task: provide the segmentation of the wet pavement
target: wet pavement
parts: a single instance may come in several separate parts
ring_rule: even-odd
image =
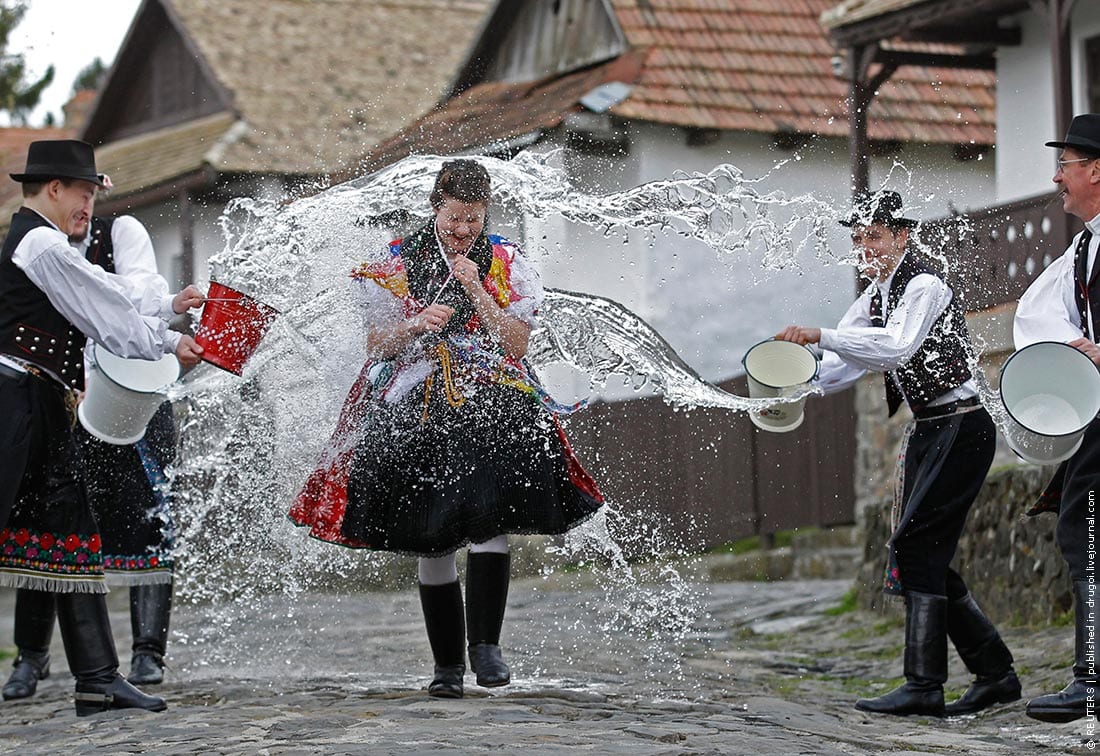
[[[415,591],[261,597],[218,607],[179,605],[174,615],[166,683],[154,690],[170,702],[167,713],[115,712],[77,719],[71,703],[72,681],[55,637],[53,673],[32,700],[0,703],[0,741],[10,753],[109,753],[406,754],[453,753],[744,754],[960,754],[1083,753],[1091,751],[1084,722],[1053,726],[1026,719],[1021,701],[972,717],[946,720],[866,716],[851,708],[855,698],[887,691],[900,675],[902,632],[899,612],[826,614],[849,588],[848,581],[686,584],[673,593],[654,590],[649,620],[631,620],[644,610],[621,611],[622,601],[639,602],[638,592],[626,597],[575,576],[516,580],[510,598],[503,642],[515,683],[492,691],[476,687],[468,673],[466,699],[441,701],[426,696],[430,657]],[[1010,628],[1006,633],[1028,696],[1062,687],[1072,653],[1071,628]],[[116,590],[109,599],[122,658],[128,667],[129,634],[124,591]],[[0,647],[10,646],[13,591],[0,592]],[[965,670],[953,654],[949,690],[956,696],[966,685]],[[697,613],[689,628],[669,605],[679,602]]]

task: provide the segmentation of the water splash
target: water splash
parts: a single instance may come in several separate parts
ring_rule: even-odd
[[[239,379],[204,364],[189,374],[175,396],[184,413],[179,461],[172,474],[180,523],[179,580],[183,599],[227,607],[196,642],[218,646],[214,654],[229,661],[246,651],[231,644],[234,602],[253,602],[273,590],[296,596],[315,590],[350,590],[394,586],[394,574],[412,574],[409,560],[384,553],[357,552],[311,541],[285,519],[285,511],[334,429],[341,403],[366,355],[355,284],[346,274],[362,262],[381,258],[393,230],[404,231],[428,211],[425,200],[443,158],[414,156],[382,172],[290,203],[235,199],[222,219],[227,247],[209,262],[215,278],[281,310],[282,314]],[[740,259],[764,250],[763,263],[779,270],[793,266],[807,252],[827,263],[851,262],[851,253],[834,254],[827,248],[825,228],[836,216],[835,208],[810,196],[787,197],[725,164],[705,173],[681,174],[620,192],[595,195],[573,189],[552,155],[523,153],[512,161],[478,158],[489,168],[500,204],[529,218],[557,217],[607,233],[617,230],[668,231],[707,245],[725,259]],[[654,656],[665,654],[689,631],[700,609],[692,587],[676,566],[685,554],[659,523],[646,523],[610,504],[606,512],[547,551],[548,570],[555,573],[563,560],[584,565],[616,600],[591,608],[602,637],[611,643],[617,632],[653,638]],[[537,366],[564,360],[588,375],[593,391],[614,375],[627,375],[635,387],[655,390],[674,406],[753,411],[775,403],[730,395],[705,381],[644,320],[609,299],[575,292],[549,291],[543,316],[544,327],[533,335],[530,359]],[[623,550],[648,555],[644,564],[628,560]],[[527,245],[533,255],[547,257],[554,251]]]

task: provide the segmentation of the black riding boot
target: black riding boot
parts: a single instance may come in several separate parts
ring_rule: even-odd
[[[906,623],[904,665],[905,684],[891,692],[877,698],[858,700],[855,707],[863,711],[901,715],[915,714],[942,717],[944,713],[943,683],[947,680],[947,635],[946,631],[947,601],[945,596],[909,592],[905,594],[906,608]]]
[[[442,585],[428,585],[420,584],[419,589],[425,624],[434,660],[434,677],[428,688],[429,696],[445,698],[461,698],[463,694],[465,629],[463,617],[463,604],[460,584],[456,581]]]
[[[1021,699],[1021,684],[1013,668],[1013,657],[994,626],[976,603],[969,592],[964,597],[947,602],[947,633],[969,671],[975,675],[975,679],[959,699],[945,707],[946,716],[951,716],[975,713],[995,704],[1008,703]]]
[[[131,683],[149,685],[163,682],[164,658],[168,633],[172,594],[172,584],[167,584],[137,585],[130,588],[130,610],[133,638],[131,671],[127,678]]]
[[[499,641],[506,605],[510,575],[510,553],[470,552],[467,559],[466,579],[467,583],[467,598],[466,613],[470,663],[478,685],[484,687],[504,686],[510,683],[510,671],[502,656]]]
[[[18,589],[16,596],[14,619],[14,640],[18,650],[12,673],[2,690],[4,700],[23,699],[35,694],[38,681],[48,677],[50,657],[49,651],[56,612],[54,594],[45,591]]]
[[[1062,723],[1084,718],[1087,714],[1086,707],[1091,689],[1094,700],[1097,683],[1096,664],[1096,641],[1090,641],[1090,631],[1096,627],[1097,613],[1097,601],[1100,597],[1096,592],[1090,593],[1089,580],[1073,580],[1075,610],[1075,658],[1073,666],[1074,679],[1059,692],[1038,697],[1028,702],[1026,709],[1027,715],[1040,721]]]
[[[118,660],[111,631],[104,594],[82,593],[56,594],[59,624],[70,668],[76,679],[75,705],[77,716],[84,716],[112,709],[137,708],[152,711],[164,711],[167,707],[164,699],[146,695],[126,681],[118,672]]]

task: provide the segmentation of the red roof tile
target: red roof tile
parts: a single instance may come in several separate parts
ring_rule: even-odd
[[[444,104],[377,147],[355,170],[380,168],[413,152],[449,153],[485,145],[560,124],[567,112],[579,109],[578,98],[602,82],[617,80],[635,84],[630,96],[611,110],[618,116],[675,125],[772,133],[791,130],[840,138],[848,134],[847,83],[832,72],[831,58],[837,54],[818,20],[822,12],[835,4],[835,0],[609,0],[633,51],[614,62],[547,80],[523,84],[481,83]],[[902,66],[882,88],[872,104],[869,132],[872,139],[954,144],[971,142],[988,145],[994,143],[994,75],[988,72]],[[942,45],[921,50],[950,50]]]
[[[625,117],[699,127],[716,123],[752,123],[751,130],[777,132],[782,124],[803,123],[824,135],[841,136],[847,134],[847,82],[833,75],[830,60],[836,53],[818,20],[822,12],[837,4],[833,0],[610,0],[630,45],[653,48],[634,93],[612,111]],[[873,138],[952,143],[971,141],[991,145],[994,140],[994,74],[987,72],[903,67],[884,85],[872,105],[870,130]],[[918,102],[928,107],[911,107]]]
[[[52,128],[10,127],[12,128],[0,128],[0,206],[5,205],[21,194],[21,185],[10,179],[9,173],[21,173],[26,164],[27,149],[31,142],[39,140],[74,138],[73,129]],[[6,224],[10,218],[0,218],[0,223]]]

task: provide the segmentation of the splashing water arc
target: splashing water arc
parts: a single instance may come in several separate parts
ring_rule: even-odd
[[[287,507],[326,443],[348,389],[366,357],[362,317],[348,272],[366,260],[379,259],[401,218],[428,215],[426,199],[443,157],[410,157],[381,172],[287,203],[244,198],[232,202],[221,219],[227,246],[211,260],[212,277],[282,312],[239,378],[204,365],[190,373],[174,394],[182,415],[180,457],[171,475],[180,522],[178,585],[184,600],[224,605],[202,637],[186,641],[210,644],[212,662],[237,658],[232,643],[233,601],[251,602],[274,590],[293,596],[320,589],[360,589],[390,585],[393,571],[412,576],[416,572],[408,558],[343,549],[308,539],[285,519]],[[830,257],[824,228],[837,216],[833,207],[812,198],[764,192],[732,165],[721,165],[705,174],[679,175],[606,195],[589,195],[572,188],[551,154],[522,153],[510,162],[479,157],[492,174],[495,198],[528,218],[558,217],[595,229],[662,229],[705,244],[721,256],[738,257],[760,243],[769,251],[764,262],[782,268],[806,251],[829,262],[852,262],[848,257]],[[594,391],[614,375],[626,375],[636,387],[649,387],[677,407],[717,407],[745,413],[814,393],[814,388],[781,400],[749,399],[724,392],[703,380],[643,319],[609,299],[584,293],[548,290],[540,328],[533,335],[529,358],[534,366],[563,361],[588,375]],[[587,564],[617,600],[593,609],[602,642],[612,649],[616,632],[667,638],[689,634],[700,605],[690,585],[669,562],[683,554],[665,538],[659,523],[638,523],[610,503],[599,516],[545,551],[546,571],[568,562]],[[644,567],[627,562],[621,544],[653,554]],[[288,641],[274,636],[270,653],[275,657]],[[561,630],[550,628],[546,644]],[[535,259],[546,250],[527,249]]]

